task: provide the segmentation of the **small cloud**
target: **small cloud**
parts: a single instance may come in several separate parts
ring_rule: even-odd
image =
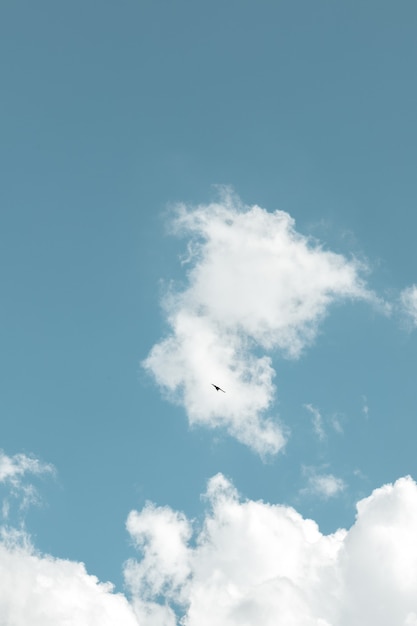
[[[417,285],[414,284],[409,287],[404,289],[400,294],[399,303],[400,301],[400,310],[405,316],[408,322],[413,328],[417,327]]]
[[[362,412],[365,418],[368,419],[369,419],[369,411],[368,400],[366,395],[363,395],[362,398]]]
[[[308,476],[307,486],[299,492],[305,495],[315,495],[326,500],[337,496],[346,489],[346,483],[342,479],[337,477],[330,473],[318,473],[314,467],[303,467],[303,474]]]
[[[54,469],[52,465],[43,463],[36,458],[22,454],[17,454],[11,457],[0,451],[0,483],[9,483],[15,486],[19,485],[26,474],[38,475],[48,473],[53,473]]]
[[[10,500],[11,497],[19,502],[19,510],[25,510],[29,506],[39,502],[39,497],[38,492],[34,485],[28,480],[28,476],[37,477],[47,474],[54,474],[55,470],[51,464],[44,463],[33,457],[22,454],[17,454],[13,456],[9,456],[0,450],[0,482],[8,491],[8,496],[3,499],[2,506],[2,511],[3,519],[8,519],[11,507]]]
[[[344,433],[344,430],[342,422],[344,420],[344,416],[342,414],[338,413],[334,413],[330,418],[330,422],[332,427],[337,433],[342,434]]]
[[[357,468],[353,471],[353,475],[357,478],[361,480],[367,480],[368,478],[363,472],[361,469]]]
[[[313,406],[314,405],[309,404],[305,404],[304,407],[311,413],[312,417],[312,421],[313,429],[320,441],[322,441],[326,438],[326,434],[323,425],[323,419],[318,409]]]

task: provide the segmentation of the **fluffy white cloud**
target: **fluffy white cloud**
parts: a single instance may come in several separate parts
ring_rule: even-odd
[[[278,350],[285,356],[295,358],[314,340],[319,325],[332,303],[346,299],[373,299],[360,276],[364,268],[358,262],[326,250],[317,242],[298,233],[293,219],[282,210],[271,213],[257,206],[247,207],[226,191],[220,202],[196,207],[177,206],[172,225],[174,233],[189,238],[187,286],[181,291],[170,291],[163,302],[171,332],[166,338],[154,346],[144,364],[172,399],[184,405],[191,424],[202,424],[212,427],[223,426],[236,438],[262,454],[275,453],[285,445],[285,434],[277,421],[267,416],[275,395],[274,373],[269,355],[259,355],[255,349]],[[216,393],[210,383],[219,384],[227,393]]]
[[[127,521],[127,527],[135,545],[141,552],[141,560],[129,560],[125,566],[125,579],[132,599],[114,593],[111,583],[102,583],[86,572],[84,565],[36,553],[25,532],[0,529],[0,623],[5,626],[114,626],[210,626],[215,623],[224,626],[275,626],[278,622],[290,626],[393,626],[416,626],[417,606],[417,485],[410,477],[402,478],[392,485],[385,485],[357,504],[357,520],[350,530],[340,530],[330,535],[323,535],[314,521],[304,518],[291,507],[241,499],[232,484],[219,473],[209,481],[205,499],[208,508],[201,523],[188,520],[182,513],[148,503],[141,512],[131,511]]]
[[[112,585],[108,583],[99,583],[96,577],[88,575],[83,564],[36,554],[27,537],[21,533],[3,533],[0,549],[0,625],[5,626],[69,626],[135,626],[140,626],[132,608],[123,595],[112,593]]]
[[[400,306],[403,312],[406,316],[409,322],[411,322],[412,326],[415,327],[417,326],[417,285],[413,285],[401,291],[400,298]]]
[[[143,598],[156,596],[162,592],[167,590],[171,591],[179,588],[185,582],[190,570],[187,557],[188,551],[186,545],[192,534],[191,526],[185,516],[174,512],[168,507],[156,509],[152,504],[148,504],[139,515],[135,510],[129,516],[127,522],[127,529],[139,548],[144,548],[144,556],[140,563],[130,562],[125,571],[130,585],[140,591],[139,595]]]
[[[133,594],[141,608],[141,626],[174,626],[177,622],[171,607],[180,606],[182,626],[243,626],[284,624],[288,626],[393,626],[408,626],[416,624],[417,606],[417,484],[408,476],[374,491],[371,496],[357,503],[357,520],[349,531],[341,530],[327,536],[321,534],[315,522],[305,519],[290,507],[251,501],[241,501],[232,485],[220,474],[209,481],[207,494],[209,509],[192,543],[189,539],[191,526],[184,516],[167,509],[147,506],[142,513],[131,513],[128,522],[129,532],[143,550],[143,560],[138,563],[131,561],[126,565],[126,576]],[[168,535],[173,537],[173,550],[165,554]]]

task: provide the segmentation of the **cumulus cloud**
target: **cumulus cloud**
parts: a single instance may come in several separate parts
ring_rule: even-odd
[[[417,285],[413,285],[403,290],[400,295],[400,307],[402,311],[405,315],[413,327],[417,327]]]
[[[409,476],[376,490],[368,497],[358,503],[356,521],[350,530],[340,530],[327,536],[322,534],[314,521],[305,519],[290,507],[240,499],[232,484],[220,474],[209,481],[206,497],[209,505],[202,526],[196,528],[194,538],[190,541],[191,521],[170,509],[147,505],[142,512],[131,512],[128,521],[128,529],[137,545],[141,546],[143,557],[139,562],[130,561],[126,566],[126,580],[141,611],[141,626],[211,626],[216,623],[225,626],[274,626],[278,623],[288,626],[393,626],[408,626],[416,624],[417,606],[417,485]],[[175,606],[181,619],[175,617]]]
[[[133,511],[128,515],[127,528],[135,546],[141,553],[141,559],[130,559],[125,565],[125,578],[129,596],[115,593],[110,583],[103,583],[87,572],[83,564],[40,554],[33,547],[26,532],[0,528],[0,623],[9,626],[112,626],[211,626],[216,623],[225,626],[275,626],[278,622],[290,626],[393,626],[415,626],[417,613],[417,540],[417,485],[410,477],[402,478],[394,484],[385,485],[358,503],[356,521],[349,530],[340,529],[331,535],[323,535],[315,522],[304,518],[291,507],[250,500],[242,500],[231,482],[220,473],[209,481],[205,496],[206,510],[202,520],[190,520],[182,513],[148,503],[141,512]]]
[[[191,526],[184,515],[173,511],[168,507],[155,508],[150,502],[139,515],[135,510],[129,516],[127,522],[127,529],[139,548],[145,547],[144,556],[140,563],[131,562],[127,570],[130,584],[140,591],[139,595],[143,598],[156,596],[162,592],[176,590],[183,584],[189,573],[189,565],[187,561],[187,550],[186,545],[192,534]]]
[[[140,626],[132,608],[124,596],[112,592],[113,586],[109,583],[100,583],[96,577],[88,574],[83,564],[37,554],[31,545],[29,538],[23,533],[9,533],[3,533],[0,545],[0,623],[5,626],[92,626]]]
[[[232,436],[262,454],[277,453],[285,444],[285,431],[268,413],[275,397],[274,371],[268,351],[277,350],[287,358],[296,358],[314,341],[319,325],[333,303],[349,299],[375,299],[366,288],[362,275],[365,268],[357,261],[324,249],[318,242],[297,232],[294,220],[284,211],[269,212],[257,206],[245,206],[226,189],[218,203],[193,207],[182,204],[176,207],[171,225],[174,233],[188,238],[188,262],[187,284],[182,290],[171,289],[165,296],[163,304],[170,330],[168,336],[155,345],[143,364],[172,399],[185,407],[190,423],[213,427],[224,426]],[[216,393],[210,383],[219,384],[227,394]]]

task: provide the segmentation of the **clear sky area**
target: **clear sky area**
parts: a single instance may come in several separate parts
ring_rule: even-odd
[[[0,330],[0,625],[14,626],[417,626],[417,251],[417,116],[417,6],[414,1],[146,0],[97,1],[3,0],[0,9]]]

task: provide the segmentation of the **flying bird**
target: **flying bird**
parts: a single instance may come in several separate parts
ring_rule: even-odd
[[[212,385],[216,390],[217,391],[223,391],[221,392],[226,393],[225,391],[218,386],[212,383]]]

